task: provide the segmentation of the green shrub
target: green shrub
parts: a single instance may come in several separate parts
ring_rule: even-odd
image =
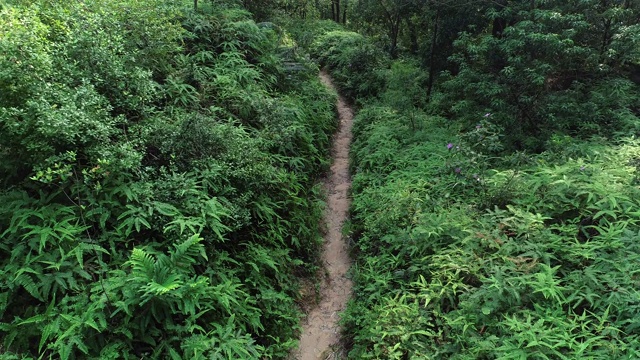
[[[636,9],[616,4],[597,5],[589,1],[579,3],[557,2],[552,1],[529,8],[523,4],[513,4],[495,9],[487,9],[487,17],[497,25],[496,19],[511,19],[500,35],[485,33],[479,35],[468,32],[462,32],[455,42],[455,53],[449,58],[456,68],[454,72],[446,72],[442,79],[442,95],[437,100],[441,110],[464,127],[473,126],[476,117],[487,112],[494,113],[493,122],[505,129],[505,146],[510,150],[545,151],[545,141],[558,132],[585,139],[594,136],[613,136],[618,133],[626,134],[637,125],[637,86],[627,78],[625,61],[635,52],[625,45],[618,49],[618,44],[633,42],[636,37],[635,22],[628,23]],[[600,18],[608,18],[610,28],[593,31]]]
[[[354,296],[342,318],[350,347],[349,358],[434,358],[449,359],[546,358],[632,358],[638,356],[636,312],[635,270],[625,259],[637,259],[640,253],[636,243],[639,232],[637,174],[638,141],[631,139],[616,145],[595,139],[586,142],[556,134],[544,146],[551,150],[537,155],[516,152],[504,157],[505,133],[493,113],[475,114],[474,122],[460,134],[441,119],[427,117],[418,111],[413,125],[406,105],[398,106],[391,86],[381,101],[365,105],[355,118],[352,152],[353,200],[351,211],[355,261],[353,268]],[[388,76],[402,78],[403,71]]]
[[[640,143],[628,134],[637,128],[636,86],[616,72],[632,52],[628,44],[635,35],[635,25],[624,25],[636,8],[611,4],[549,2],[486,7],[495,31],[503,19],[509,24],[499,32],[460,33],[451,61],[457,66],[455,74],[446,74],[434,102],[426,107],[420,96],[425,74],[411,61],[401,60],[391,63],[376,54],[364,36],[339,29],[313,36],[312,53],[332,74],[344,92],[362,106],[354,121],[351,170],[353,175],[351,218],[354,294],[343,316],[344,331],[352,359],[619,359],[639,357],[637,270],[633,269],[640,255],[637,242],[640,231],[638,180]],[[604,43],[589,33],[602,16],[612,20],[610,30],[623,32]],[[423,108],[449,119],[425,116]]]
[[[300,19],[290,20],[292,19],[284,19],[284,22],[288,30],[295,39],[297,44],[303,49],[307,49],[311,47],[317,38],[331,31],[340,31],[343,27],[334,21],[330,20],[310,20],[304,21]]]
[[[0,117],[0,154],[7,158],[0,166],[0,336],[3,355],[19,358],[253,358],[284,358],[295,345],[299,321],[297,277],[315,273],[320,245],[318,223],[323,211],[316,179],[327,168],[331,134],[335,129],[334,96],[324,88],[311,66],[296,76],[298,80],[277,84],[286,74],[277,53],[277,37],[272,29],[257,26],[243,9],[213,6],[204,14],[194,14],[163,0],[136,1],[120,0],[69,3],[42,1],[31,4],[18,0],[0,9],[0,47],[5,55],[0,60]]]
[[[387,66],[388,58],[383,52],[361,35],[354,32],[341,30],[329,32],[318,37],[311,46],[311,54],[320,62],[321,66],[325,66],[330,70],[333,77],[344,95],[353,100],[377,96],[384,86],[383,76],[379,72]]]
[[[555,136],[548,146],[555,150],[535,156],[514,156],[514,161],[483,159],[496,142],[489,121],[481,121],[479,127],[459,138],[440,129],[436,120],[425,122],[430,131],[411,132],[404,117],[387,107],[364,107],[356,119],[353,158],[354,179],[352,216],[356,258],[353,273],[355,283],[354,296],[343,317],[346,334],[352,343],[350,358],[443,358],[452,359],[503,358],[632,358],[638,356],[637,335],[632,335],[637,325],[633,262],[640,254],[636,245],[639,229],[636,177],[639,144],[634,139],[618,145],[577,141]],[[471,170],[483,175],[476,178],[467,175]],[[491,168],[498,162],[503,168]]]

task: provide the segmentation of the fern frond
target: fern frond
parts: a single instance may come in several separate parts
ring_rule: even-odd
[[[154,277],[154,270],[156,262],[152,255],[139,248],[135,248],[132,252],[130,259],[128,263],[132,268],[134,275],[138,277],[143,277],[147,281],[151,281]]]
[[[203,240],[197,233],[180,244],[174,244],[175,249],[171,252],[170,257],[172,263],[179,269],[186,270],[190,268],[192,264],[196,264],[198,256],[202,257],[206,260],[208,260],[204,246],[201,242]]]
[[[202,217],[207,220],[207,224],[211,230],[215,233],[220,241],[224,241],[223,232],[227,232],[231,229],[222,223],[222,218],[228,217],[229,215],[227,211],[221,203],[215,197],[208,200],[202,210]]]
[[[177,231],[181,236],[187,228],[191,233],[197,234],[201,232],[205,225],[205,221],[201,218],[197,217],[186,217],[181,216],[177,217],[166,225],[163,231],[165,233],[172,231]]]
[[[40,286],[38,286],[33,278],[30,274],[34,274],[39,275],[39,273],[31,268],[26,267],[20,269],[17,273],[13,282],[21,286],[32,296],[40,301],[44,301],[40,291]]]
[[[156,296],[160,296],[168,293],[179,288],[182,284],[181,277],[175,274],[171,274],[164,279],[162,283],[160,283],[153,281],[142,287],[142,289],[146,294]]]

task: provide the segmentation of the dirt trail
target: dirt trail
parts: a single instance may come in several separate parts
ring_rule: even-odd
[[[298,360],[314,360],[331,358],[332,352],[331,346],[340,343],[340,330],[338,324],[340,312],[344,310],[351,295],[352,281],[346,276],[350,266],[347,241],[342,236],[342,226],[347,216],[350,203],[348,192],[351,185],[348,156],[352,135],[351,131],[353,118],[353,112],[340,95],[337,104],[340,122],[338,131],[335,135],[332,152],[333,160],[330,177],[324,183],[327,196],[327,208],[324,218],[327,228],[322,259],[326,269],[326,275],[322,280],[320,291],[320,303],[310,311],[303,325],[303,329],[298,352],[294,358]],[[323,83],[331,89],[335,89],[328,74],[322,70],[320,77]]]

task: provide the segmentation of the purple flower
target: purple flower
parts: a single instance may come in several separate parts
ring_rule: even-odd
[[[476,127],[476,129],[481,129],[482,127],[481,123],[480,125],[479,123]]]
[[[461,169],[460,167],[456,167],[454,170],[456,174],[460,174],[461,170]]]
[[[454,145],[452,143],[448,143],[446,146],[448,150],[451,150],[452,149]]]
[[[486,117],[490,117],[492,114],[491,113],[487,113],[483,116]]]

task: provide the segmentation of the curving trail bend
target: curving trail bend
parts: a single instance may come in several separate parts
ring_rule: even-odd
[[[340,316],[350,298],[352,289],[352,283],[347,274],[351,264],[346,240],[342,235],[342,227],[347,216],[350,203],[348,195],[351,184],[349,169],[349,150],[352,138],[353,111],[343,98],[339,96],[337,106],[339,117],[339,128],[334,137],[332,151],[333,161],[329,178],[325,180],[325,188],[327,195],[327,208],[324,218],[327,229],[322,257],[326,274],[321,281],[319,304],[309,312],[304,323],[299,348],[294,358],[298,360],[322,360],[332,358],[332,347],[340,343],[340,329],[338,323]],[[336,90],[328,74],[323,70],[320,74],[321,81],[328,87]]]

